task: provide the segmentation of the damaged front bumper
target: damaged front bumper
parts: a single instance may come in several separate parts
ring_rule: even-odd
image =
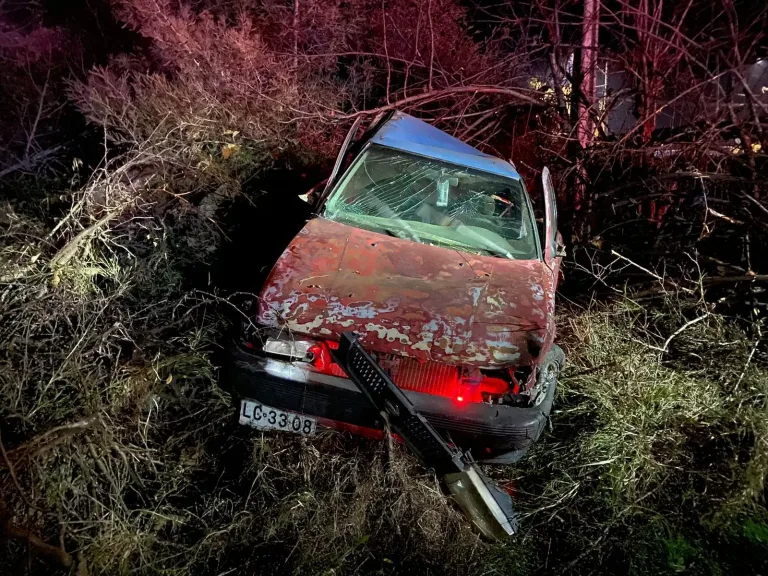
[[[320,424],[379,429],[383,427],[381,416],[354,384],[346,378],[308,372],[297,363],[259,356],[242,346],[233,346],[222,365],[221,386],[239,398],[252,399],[272,407],[317,417]],[[403,390],[416,409],[436,428],[464,450],[469,450],[476,460],[503,459],[505,455],[524,451],[537,440],[545,428],[547,415],[535,407],[526,408],[484,403],[458,403],[451,398]]]

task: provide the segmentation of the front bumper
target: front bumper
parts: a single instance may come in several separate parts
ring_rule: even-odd
[[[231,349],[223,363],[220,379],[221,386],[237,397],[255,400],[272,407],[301,413],[319,418],[365,428],[381,429],[383,425],[380,415],[350,380],[321,374],[312,374],[290,362],[264,358],[238,346]],[[536,407],[526,408],[480,403],[459,403],[450,398],[402,390],[419,412],[437,429],[464,450],[470,450],[477,460],[494,458],[513,451],[525,450],[539,438],[546,424],[546,415]]]

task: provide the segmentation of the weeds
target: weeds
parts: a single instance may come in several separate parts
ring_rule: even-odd
[[[18,215],[8,226],[3,249],[3,314],[2,355],[3,437],[24,495],[3,475],[9,516],[53,545],[60,540],[77,565],[93,574],[140,572],[174,574],[236,572],[345,573],[419,571],[426,573],[612,573],[719,573],[754,565],[730,552],[738,545],[764,556],[766,516],[762,491],[766,472],[768,432],[765,415],[766,357],[764,349],[734,324],[713,313],[680,331],[699,311],[674,307],[650,312],[631,300],[565,312],[559,320],[569,357],[551,433],[518,468],[492,471],[507,486],[514,485],[523,518],[521,536],[504,547],[481,542],[441,493],[434,477],[423,471],[401,447],[325,432],[313,440],[252,432],[236,425],[229,400],[216,386],[211,354],[221,331],[219,300],[183,290],[180,266],[162,235],[163,224],[133,217],[112,221],[102,232],[86,237],[56,277],[49,264],[57,255],[43,242],[31,243],[45,228]],[[12,539],[6,545],[6,558],[19,558],[23,549]],[[124,256],[115,247],[119,237],[132,239],[125,251],[143,258]],[[45,571],[48,565],[37,559],[29,568]]]
[[[752,348],[753,340],[724,318],[713,314],[678,334],[664,354],[658,345],[688,321],[679,308],[656,309],[653,313],[627,299],[608,306],[596,304],[585,310],[571,309],[561,317],[569,364],[562,380],[552,436],[536,448],[514,477],[539,558],[553,558],[558,572],[625,573],[730,573],[735,570],[754,570],[756,557],[766,558],[767,548],[742,527],[747,518],[750,526],[760,526],[766,510],[760,482],[765,475],[766,406],[764,400],[767,381],[765,351],[756,352],[740,385],[736,386]],[[755,555],[750,559],[731,552],[742,545]]]
[[[213,357],[231,304],[216,294],[191,290],[183,284],[190,251],[178,238],[179,221],[189,233],[212,234],[194,215],[178,215],[174,228],[142,208],[141,197],[113,196],[125,209],[97,227],[98,219],[73,212],[52,237],[43,222],[7,209],[2,251],[0,391],[3,410],[2,439],[17,479],[3,473],[3,514],[90,574],[151,573],[181,574],[226,572],[336,574],[417,572],[440,574],[617,573],[749,573],[756,563],[732,550],[747,549],[752,557],[766,557],[764,482],[768,467],[767,360],[757,324],[751,334],[700,302],[672,301],[649,309],[629,299],[564,310],[558,322],[570,362],[561,383],[553,429],[518,467],[490,471],[515,492],[524,530],[505,547],[481,542],[442,494],[434,477],[421,469],[403,448],[326,431],[315,439],[256,433],[237,425],[229,398],[216,387]],[[48,571],[50,563],[41,547],[11,539],[5,543],[4,568],[29,554],[25,572]],[[95,179],[87,190],[92,194],[107,181]]]
[[[457,511],[448,506],[434,478],[419,468],[405,451],[328,432],[313,440],[254,434],[237,426],[230,399],[216,386],[212,354],[222,333],[227,301],[183,287],[187,248],[178,248],[178,221],[173,229],[146,209],[140,196],[113,195],[119,211],[102,204],[89,207],[94,196],[118,176],[105,171],[94,179],[53,234],[31,216],[14,215],[6,225],[2,249],[0,392],[2,411],[2,440],[15,473],[5,463],[2,476],[2,518],[40,537],[40,545],[7,540],[1,565],[13,571],[15,562],[26,557],[24,572],[48,572],[44,544],[89,574],[144,573],[216,573],[227,571],[316,573],[318,569],[344,572],[418,565],[437,572],[447,560],[466,570],[482,562],[481,544]],[[186,230],[208,232],[191,214]],[[89,217],[94,211],[115,216]]]

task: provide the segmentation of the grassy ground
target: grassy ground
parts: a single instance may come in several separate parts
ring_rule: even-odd
[[[563,379],[553,432],[521,467],[517,482],[527,487],[520,504],[529,507],[528,525],[542,558],[541,542],[556,543],[552,571],[580,573],[675,573],[712,574],[759,571],[766,558],[766,541],[758,536],[757,526],[765,527],[764,492],[767,428],[765,400],[767,381],[764,361],[749,360],[754,343],[719,316],[709,316],[676,335],[661,353],[667,338],[701,311],[689,310],[684,318],[677,308],[650,310],[627,300],[568,313],[561,323],[571,363]]]
[[[690,573],[699,574],[759,573],[768,560],[768,514],[765,507],[765,478],[768,467],[768,358],[752,327],[740,327],[700,303],[669,301],[651,306],[627,298],[588,306],[562,305],[559,324],[569,363],[563,376],[551,430],[519,465],[491,473],[513,491],[522,516],[522,534],[505,546],[481,542],[440,492],[436,481],[400,447],[326,431],[314,439],[258,433],[237,426],[229,398],[215,386],[215,352],[227,317],[241,301],[206,290],[189,290],[184,270],[205,266],[203,240],[217,234],[196,215],[180,212],[160,217],[139,211],[106,221],[98,214],[76,213],[52,234],[53,223],[43,214],[7,204],[4,213],[0,274],[0,428],[5,453],[0,474],[5,539],[0,564],[4,573],[49,573],[56,564],[78,574],[225,574],[229,573],[382,574]],[[32,533],[57,551],[30,540]]]

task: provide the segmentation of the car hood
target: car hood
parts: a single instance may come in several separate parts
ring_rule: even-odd
[[[286,249],[270,273],[260,297],[259,321],[266,326],[284,327],[301,334],[336,339],[345,331],[354,331],[369,350],[447,363],[488,367],[530,364],[549,348],[554,337],[554,290],[552,273],[543,262],[532,260],[519,261],[475,255],[371,232],[321,218],[309,221]]]

